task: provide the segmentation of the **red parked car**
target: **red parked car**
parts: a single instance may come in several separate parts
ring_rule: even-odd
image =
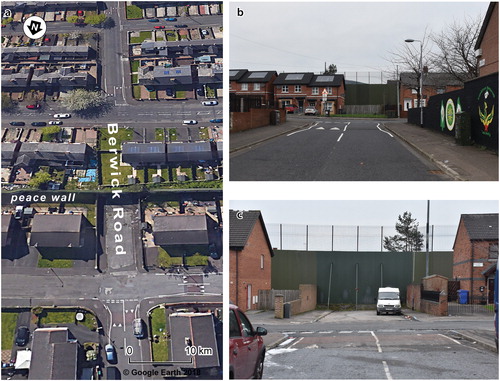
[[[34,104],[32,105],[27,105],[26,108],[29,109],[39,109],[41,106],[38,104]]]
[[[285,107],[286,113],[294,113],[298,108],[297,106],[290,104],[291,105],[286,105]]]
[[[155,29],[163,29],[166,27],[164,26],[154,26]]]
[[[263,369],[266,349],[262,337],[267,334],[267,329],[258,326],[255,331],[250,322],[246,316],[237,306],[230,304],[229,309],[230,314],[229,318],[230,328],[230,379],[247,379],[252,378],[261,379],[263,374]]]

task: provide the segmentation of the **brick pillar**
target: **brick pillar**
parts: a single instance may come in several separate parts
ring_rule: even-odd
[[[275,295],[274,305],[275,309],[275,318],[282,319],[284,318],[284,296],[282,295]]]

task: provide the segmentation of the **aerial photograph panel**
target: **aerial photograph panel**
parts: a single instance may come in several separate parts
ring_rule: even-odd
[[[223,209],[222,122],[223,2],[122,1],[118,2],[7,2],[2,2],[2,120],[1,161],[2,217],[2,292],[1,297],[2,379],[66,379],[222,379]]]

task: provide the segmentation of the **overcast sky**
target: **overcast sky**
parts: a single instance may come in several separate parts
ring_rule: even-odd
[[[265,223],[272,223],[312,225],[383,226],[394,226],[399,215],[407,211],[412,212],[412,217],[417,219],[420,226],[425,226],[427,218],[427,201],[423,200],[415,201],[406,201],[402,200],[392,201],[316,201],[295,201],[291,200],[283,201],[246,201],[232,200],[229,208],[236,210],[261,210]],[[492,213],[498,213],[499,207],[498,201],[454,201],[430,200],[430,225],[458,225],[461,214]]]
[[[339,73],[350,72],[373,72],[385,70],[392,72],[396,69],[387,60],[390,56],[389,52],[398,50],[404,43],[405,39],[422,39],[425,31],[439,33],[443,27],[456,21],[460,22],[467,17],[480,17],[482,22],[488,8],[489,2],[304,2],[230,2],[230,69],[275,70],[279,72],[307,71],[319,73],[324,69],[325,64],[336,64]],[[237,16],[238,9],[244,11],[243,16]],[[419,44],[414,42],[415,48],[419,50]]]

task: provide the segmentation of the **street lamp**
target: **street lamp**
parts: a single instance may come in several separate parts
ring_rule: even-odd
[[[422,99],[423,81],[423,68],[422,64],[423,50],[423,44],[421,40],[410,39],[406,39],[405,42],[407,43],[420,42],[420,75],[419,90],[419,94],[418,101],[420,109],[420,126],[423,127],[423,109],[421,99]]]

